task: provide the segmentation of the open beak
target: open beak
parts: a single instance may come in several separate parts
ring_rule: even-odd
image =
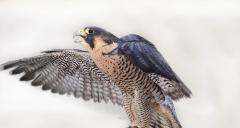
[[[75,44],[76,43],[81,42],[81,40],[84,39],[88,38],[87,37],[87,33],[83,30],[79,30],[75,32],[74,32],[73,36]],[[81,39],[81,38],[82,38],[82,39]]]

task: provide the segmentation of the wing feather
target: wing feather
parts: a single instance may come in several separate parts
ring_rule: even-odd
[[[46,51],[41,55],[33,57],[8,62],[0,66],[1,70],[9,69],[15,67],[11,72],[12,75],[23,73],[25,74],[19,79],[22,81],[28,81],[32,80],[31,85],[36,86],[42,86],[42,90],[50,90],[54,93],[65,94],[72,94],[76,97],[81,97],[87,101],[91,99],[95,102],[100,102],[103,100],[106,102],[111,101],[112,103],[122,105],[122,94],[118,87],[102,72],[98,69],[94,62],[90,58],[87,52],[79,50],[71,49],[55,49],[57,50]]]
[[[191,93],[191,92],[176,74],[172,69],[164,58],[161,54],[152,43],[148,41],[139,35],[131,34],[120,38],[121,41],[118,48],[120,54],[123,54],[130,58],[130,61],[137,66],[143,71],[149,74],[149,77],[156,83],[161,87],[165,94],[168,94],[172,99],[177,100],[183,97],[190,97]]]

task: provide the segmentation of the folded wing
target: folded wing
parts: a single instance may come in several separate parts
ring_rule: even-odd
[[[137,66],[143,71],[149,74],[149,77],[156,83],[161,87],[164,93],[169,95],[172,99],[177,100],[183,97],[190,97],[191,93],[191,92],[185,85],[171,68],[167,62],[153,44],[142,37],[138,35],[132,34],[131,34],[121,38],[121,42],[119,44],[119,52],[125,55],[130,58],[130,61]]]

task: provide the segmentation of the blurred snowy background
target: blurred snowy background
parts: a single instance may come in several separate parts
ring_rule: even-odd
[[[166,1],[160,0],[121,0],[117,1],[111,0],[86,0],[82,1],[78,0],[43,0],[39,1],[17,0],[0,0],[0,63],[15,59],[36,55],[45,50],[60,48],[80,48],[79,44],[74,44],[72,40],[72,32],[87,25],[94,25],[102,27],[119,36],[121,36],[131,33],[136,33],[145,37],[154,43],[167,59],[173,68],[193,92],[193,99],[184,99],[179,102],[175,103],[179,118],[184,128],[240,128],[240,105],[239,101],[240,93],[240,0],[194,0],[170,0]],[[19,76],[12,76],[8,75],[8,71],[0,72],[0,128],[40,128],[44,127],[51,128],[122,128],[126,127],[128,122],[122,109],[109,104],[95,104],[91,102],[84,102],[80,99],[74,99],[73,97],[61,96],[42,91],[38,88],[33,88],[27,83],[18,81]]]

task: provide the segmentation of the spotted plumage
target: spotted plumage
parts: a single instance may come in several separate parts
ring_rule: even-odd
[[[153,44],[140,36],[132,34],[119,38],[103,29],[96,27],[86,27],[84,30],[78,31],[74,34],[75,38],[75,42],[80,42],[85,47],[86,51],[74,49],[62,49],[43,52],[43,55],[8,62],[2,65],[2,69],[16,68],[10,73],[14,74],[25,73],[19,80],[27,81],[32,80],[32,85],[37,86],[42,85],[42,90],[50,90],[54,93],[65,94],[72,94],[76,97],[81,97],[85,100],[89,100],[91,99],[96,102],[101,102],[102,100],[106,102],[110,101],[115,104],[123,106],[130,120],[130,127],[141,128],[182,128],[177,118],[174,106],[172,100],[178,100],[184,97],[190,97],[191,92],[174,72]]]

